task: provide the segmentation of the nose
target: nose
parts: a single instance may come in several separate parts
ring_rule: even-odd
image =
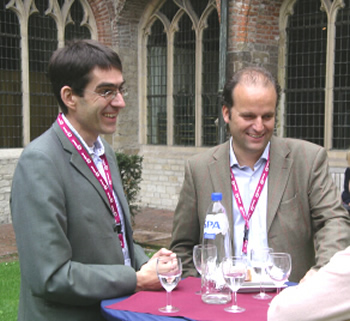
[[[254,122],[253,127],[254,130],[258,132],[261,132],[264,128],[263,119],[261,117],[257,117]]]
[[[125,103],[124,96],[120,93],[118,92],[116,96],[110,101],[110,104],[115,107],[124,108],[126,104]]]

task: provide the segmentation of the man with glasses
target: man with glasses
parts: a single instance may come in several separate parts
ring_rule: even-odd
[[[115,133],[117,117],[125,106],[124,97],[126,93],[121,61],[113,50],[95,41],[89,40],[79,40],[56,51],[51,57],[48,74],[56,97],[62,110],[51,128],[25,148],[20,158],[14,175],[11,196],[11,209],[21,268],[21,284],[18,320],[36,321],[65,320],[102,320],[99,304],[103,299],[127,295],[140,290],[149,290],[161,288],[156,272],[156,258],[162,255],[174,255],[170,250],[160,249],[150,260],[139,245],[133,242],[129,209],[123,190],[121,179],[114,151],[100,135]]]

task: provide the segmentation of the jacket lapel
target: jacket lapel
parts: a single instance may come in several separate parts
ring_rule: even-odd
[[[209,163],[209,170],[211,179],[213,186],[215,192],[221,192],[223,196],[222,203],[225,208],[227,212],[230,227],[232,236],[233,236],[233,215],[232,208],[233,210],[232,201],[232,193],[230,175],[229,150],[229,140],[221,145],[220,144],[213,154],[213,159],[211,163]]]
[[[284,142],[279,138],[273,136],[271,139],[270,160],[270,168],[268,180],[267,232],[269,230],[275,216],[285,190],[292,167],[293,161],[287,158],[290,151]],[[229,140],[216,149],[213,154],[213,160],[209,165],[209,170],[214,191],[218,191],[223,193],[223,199],[222,203],[226,208],[233,238],[233,215],[232,211],[233,207],[232,193],[229,168]]]
[[[286,158],[290,152],[289,148],[286,145],[281,139],[276,137],[272,137],[271,141],[270,158],[270,168],[268,180],[268,201],[267,212],[267,231],[269,231],[270,227],[279,207],[279,205],[282,199],[291,170],[293,164],[293,160]]]
[[[108,200],[106,195],[102,187],[98,181],[75,148],[68,139],[63,132],[56,122],[52,125],[55,131],[62,144],[64,150],[70,154],[71,156],[70,162],[74,168],[84,176],[94,187],[98,193],[102,198],[106,204],[108,208],[110,208]],[[109,212],[113,215],[111,211]]]
[[[62,144],[64,150],[71,154],[70,162],[75,169],[79,172],[93,185],[97,192],[102,198],[106,205],[109,210],[110,215],[113,217],[113,214],[107,197],[105,192],[100,184],[96,178],[88,167],[85,162],[75,148],[70,142],[56,122],[55,121],[53,127]],[[132,244],[133,242],[131,225],[130,220],[129,208],[125,197],[121,179],[119,171],[118,165],[114,166],[116,163],[114,156],[107,152],[106,144],[105,146],[105,152],[110,169],[113,183],[113,187],[118,198],[120,204],[122,208],[124,216],[125,227],[126,231],[125,231],[130,257],[132,264],[134,264],[134,253]],[[102,140],[104,144],[104,140]]]

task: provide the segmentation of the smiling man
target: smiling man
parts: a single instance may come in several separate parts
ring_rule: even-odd
[[[115,133],[118,115],[125,107],[124,97],[126,93],[121,62],[118,55],[111,49],[95,41],[82,40],[71,43],[54,53],[49,64],[49,77],[52,83],[54,93],[62,110],[51,128],[25,148],[20,158],[14,175],[11,196],[11,211],[18,249],[21,269],[21,282],[18,321],[104,320],[100,313],[100,300],[123,296],[141,290],[161,289],[156,272],[156,257],[174,255],[170,250],[161,249],[149,260],[142,248],[133,241],[129,209],[123,190],[121,179],[114,151],[100,135]]]
[[[334,253],[347,247],[350,242],[350,220],[340,201],[340,195],[329,174],[326,150],[321,147],[306,141],[273,137],[279,91],[276,81],[268,71],[259,67],[247,67],[237,72],[226,84],[223,91],[223,105],[222,110],[224,121],[228,124],[231,136],[228,141],[190,159],[186,164],[185,177],[178,204],[175,211],[171,249],[182,256],[184,276],[197,275],[192,259],[192,246],[202,242],[205,215],[211,201],[211,193],[220,192],[223,196],[222,202],[226,209],[229,218],[235,255],[249,254],[251,248],[267,246],[278,252],[286,252],[291,254],[293,267],[290,280],[298,283],[308,272],[308,276],[327,263]],[[244,204],[244,211],[238,207],[236,201],[237,195]]]

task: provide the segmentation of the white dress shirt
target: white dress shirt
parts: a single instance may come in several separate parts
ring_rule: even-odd
[[[233,171],[239,190],[246,213],[248,215],[248,210],[260,178],[268,158],[270,147],[270,142],[268,144],[259,160],[255,163],[253,171],[249,166],[240,166],[235,155],[232,145],[232,138],[231,136],[230,145],[230,165]],[[268,247],[267,232],[267,204],[268,178],[267,178],[256,207],[250,220],[249,221],[249,229],[247,255],[249,254],[251,249],[255,247]],[[241,255],[242,251],[244,231],[245,221],[240,212],[232,191],[233,209],[233,219],[234,251],[235,255]]]

